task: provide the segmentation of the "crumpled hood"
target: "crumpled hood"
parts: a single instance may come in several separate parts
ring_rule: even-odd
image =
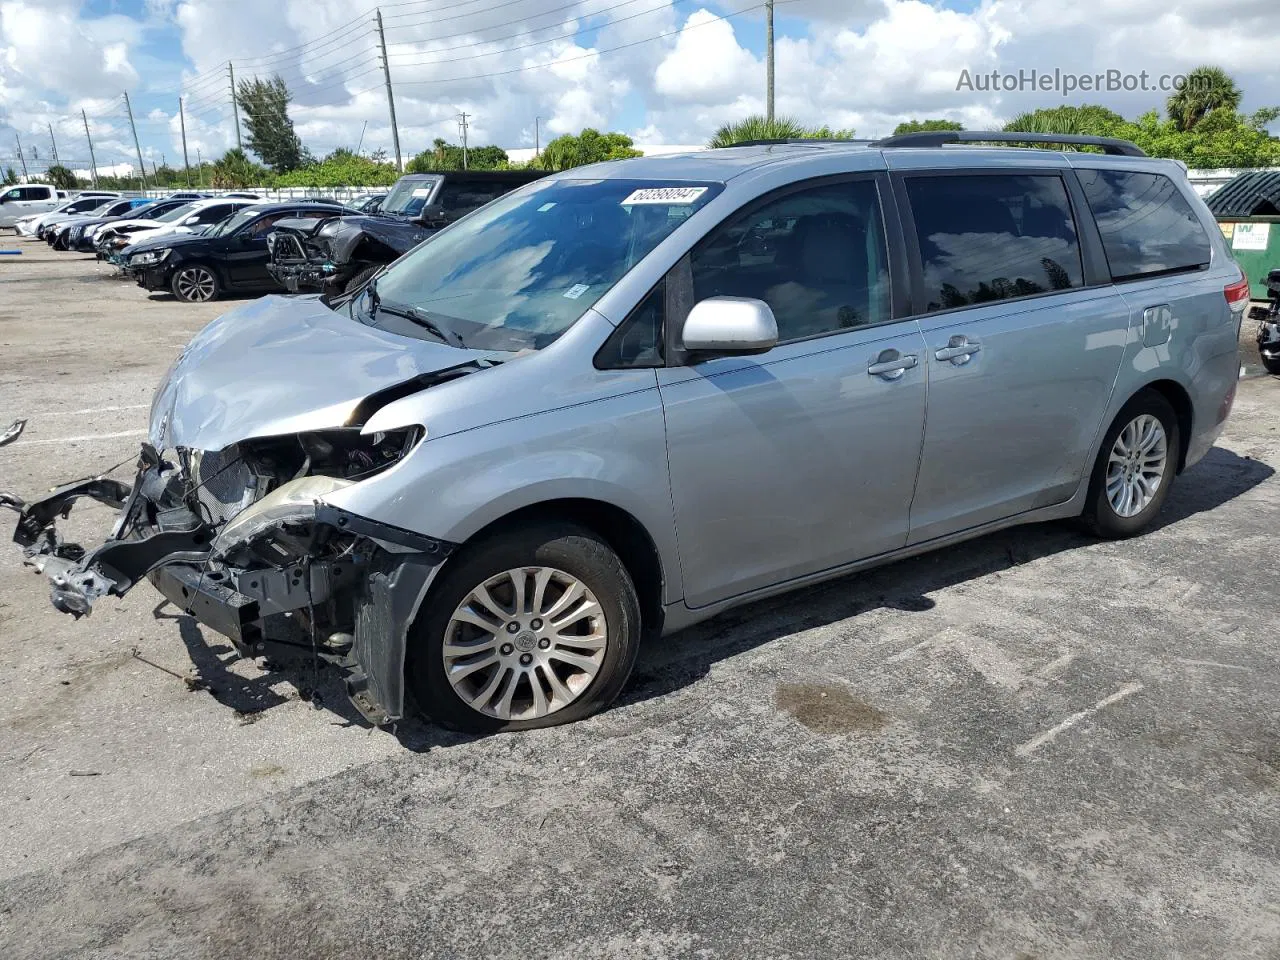
[[[267,296],[235,309],[209,324],[195,337],[169,371],[156,394],[151,411],[150,442],[159,450],[176,447],[213,451],[245,439],[344,426],[361,400],[374,393],[416,377],[484,358],[506,356],[498,353],[458,349],[441,343],[400,336],[360,324],[341,311],[330,310],[316,297]]]

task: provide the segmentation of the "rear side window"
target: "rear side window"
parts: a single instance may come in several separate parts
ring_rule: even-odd
[[[1169,178],[1159,174],[1086,169],[1078,171],[1078,176],[1098,226],[1112,278],[1115,282],[1147,276],[1203,268],[1210,263],[1211,249],[1208,237],[1186,198]]]
[[[921,254],[925,310],[933,311],[1035,295],[1083,286],[1083,270],[1078,238],[1065,183],[1056,175],[968,175],[939,177],[911,177],[905,181]]]

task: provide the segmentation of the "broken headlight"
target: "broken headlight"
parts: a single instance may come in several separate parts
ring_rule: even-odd
[[[131,255],[128,263],[132,266],[144,266],[159,263],[169,256],[171,249],[166,248],[158,250],[141,252]]]
[[[239,545],[252,541],[274,527],[286,525],[301,527],[314,522],[316,502],[327,495],[351,485],[354,481],[325,476],[309,476],[292,480],[277,488],[255,503],[236,514],[220,531],[213,544],[213,551],[216,556],[222,556]]]

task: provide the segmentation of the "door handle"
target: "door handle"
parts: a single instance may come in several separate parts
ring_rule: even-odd
[[[969,362],[973,355],[981,351],[981,346],[978,342],[969,340],[965,335],[955,335],[950,338],[947,347],[938,349],[935,353],[935,358],[940,361],[949,361],[956,366],[961,366]]]
[[[906,370],[917,367],[919,358],[915,355],[903,355],[893,349],[886,349],[880,353],[876,361],[869,364],[867,369],[868,375],[880,377],[887,381],[894,381],[903,377]]]

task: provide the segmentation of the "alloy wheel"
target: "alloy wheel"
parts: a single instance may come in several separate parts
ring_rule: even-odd
[[[184,268],[176,275],[174,283],[175,291],[181,299],[191,302],[203,302],[211,300],[216,290],[216,280],[211,271],[204,267],[197,266]]]
[[[456,607],[446,629],[443,647],[445,675],[454,692],[475,711],[506,721],[537,719],[561,710],[582,695],[602,668],[608,644],[608,626],[603,608],[592,591],[576,577],[553,567],[531,566],[503,571],[473,588]]]
[[[1168,464],[1168,440],[1163,424],[1158,418],[1150,414],[1142,414],[1128,423],[1117,436],[1109,456],[1106,475],[1106,494],[1111,507],[1120,518],[1128,518],[1138,515],[1152,502],[1164,482]]]

